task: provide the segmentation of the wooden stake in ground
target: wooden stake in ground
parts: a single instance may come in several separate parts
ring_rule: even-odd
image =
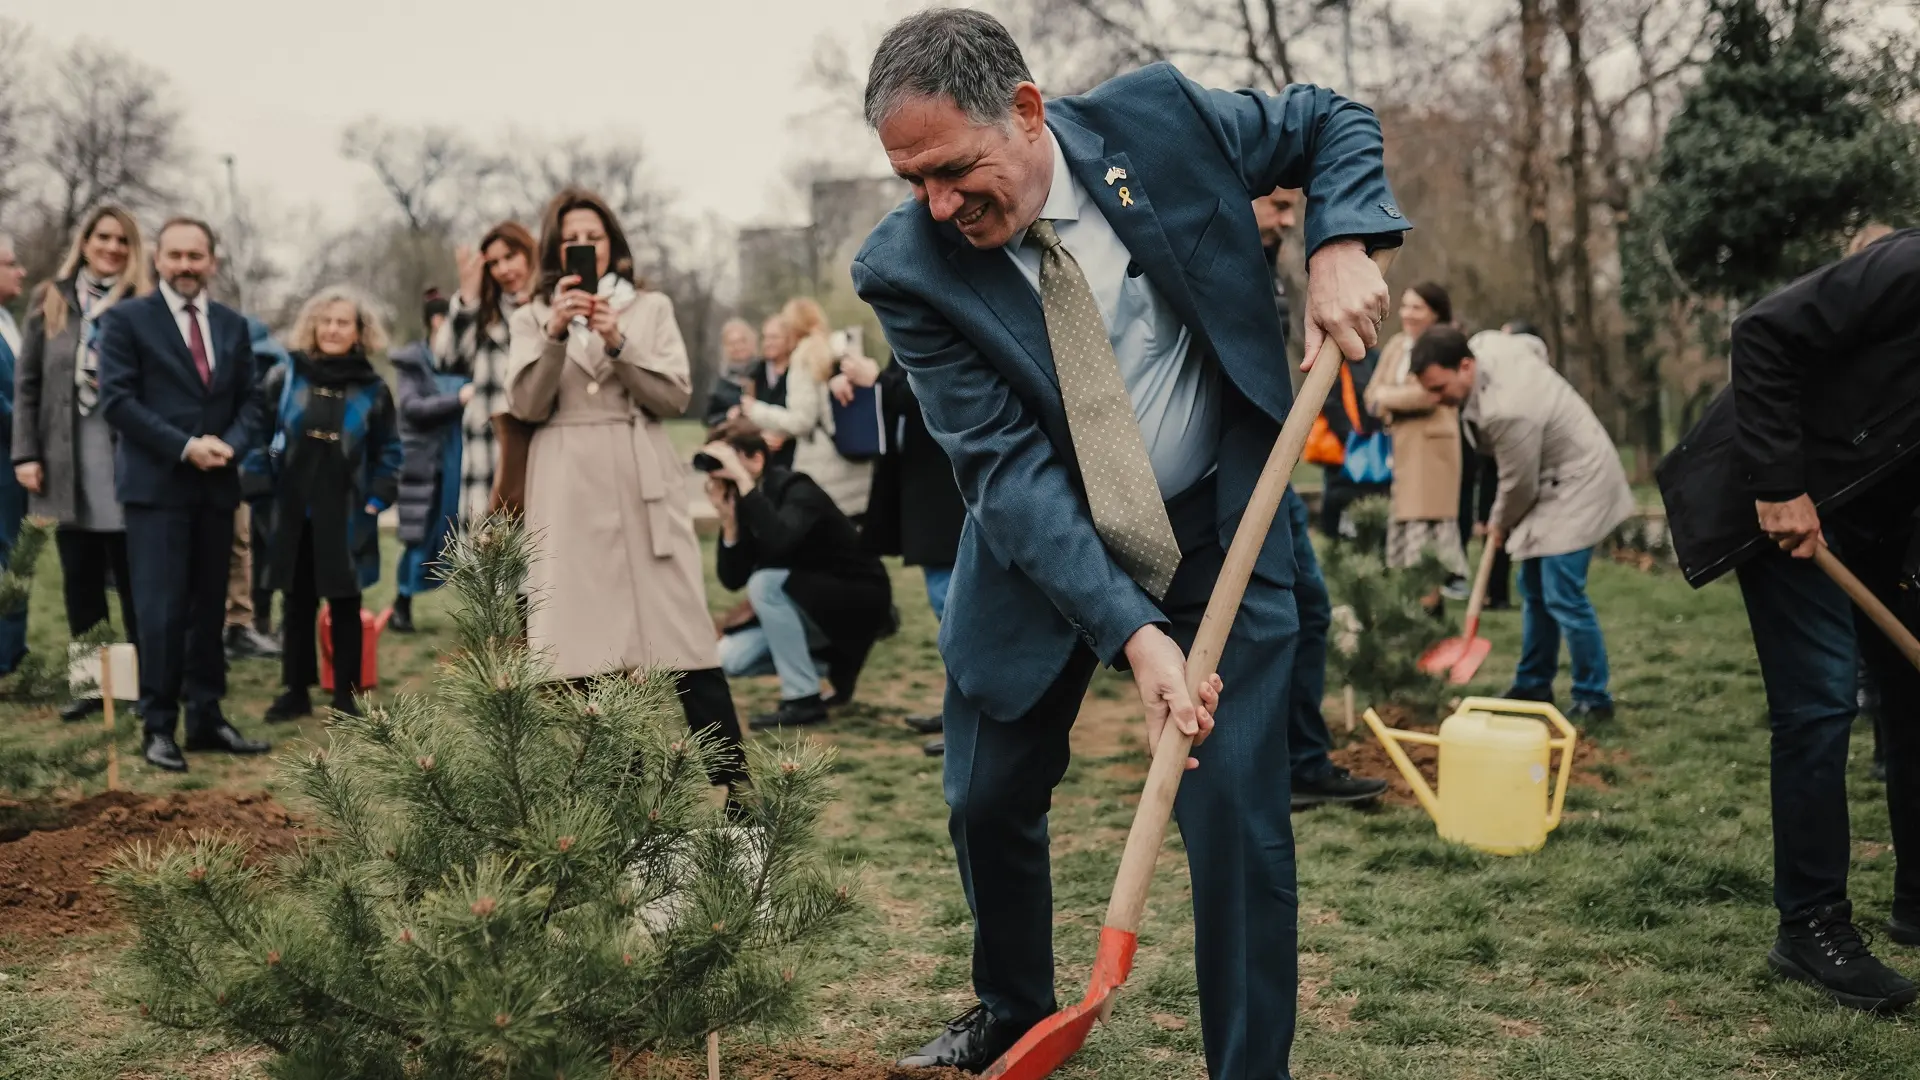
[[[1356,705],[1354,688],[1350,684],[1345,686],[1343,692],[1345,733],[1351,735],[1356,729]]]
[[[719,1030],[710,1031],[707,1038],[707,1068],[708,1080],[720,1080],[719,1061]]]
[[[109,738],[106,744],[107,762],[107,790],[117,790],[119,777],[116,738],[115,703],[112,681],[111,645],[101,647],[98,653],[99,669],[99,689],[102,696],[105,729]]]

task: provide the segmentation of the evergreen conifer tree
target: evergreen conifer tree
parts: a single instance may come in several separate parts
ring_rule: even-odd
[[[1903,218],[1920,209],[1920,142],[1913,124],[1901,116],[1900,102],[1915,90],[1912,73],[1884,56],[1871,61],[1852,58],[1837,44],[1827,4],[1792,4],[1773,16],[1760,0],[1712,0],[1718,23],[1712,55],[1665,133],[1653,184],[1635,218],[1646,218],[1651,231],[1622,238],[1628,308],[1646,306],[1634,292],[1665,293],[1668,270],[1649,254],[1652,234],[1663,241],[1674,271],[1695,291],[1746,303],[1839,256],[1848,230],[1873,217]]]
[[[599,677],[583,687],[558,682],[525,643],[516,600],[532,550],[519,527],[496,519],[460,539],[448,554],[447,584],[459,595],[458,641],[431,696],[401,696],[359,718],[335,717],[328,746],[289,766],[291,783],[311,801],[318,833],[290,856],[260,865],[235,841],[210,836],[164,851],[132,848],[107,871],[139,933],[130,955],[144,1014],[165,1025],[221,1031],[274,1049],[267,1073],[282,1080],[606,1077],[618,1059],[647,1049],[683,1050],[714,1029],[797,1020],[810,950],[851,911],[847,883],[818,853],[818,820],[829,799],[830,754],[808,745],[748,750],[752,785],[729,813],[717,807],[706,777],[717,748],[684,730],[669,674]]]
[[[1328,649],[1328,681],[1331,686],[1351,685],[1363,701],[1434,705],[1449,694],[1445,682],[1419,670],[1418,659],[1430,646],[1458,631],[1450,620],[1435,617],[1425,606],[1450,576],[1435,554],[1427,552],[1416,567],[1389,570],[1384,557],[1391,512],[1389,499],[1376,496],[1356,501],[1346,511],[1356,535],[1348,541],[1327,544],[1322,553],[1323,573],[1335,608]]]

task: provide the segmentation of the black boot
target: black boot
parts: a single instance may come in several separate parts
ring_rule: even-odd
[[[1889,938],[1897,944],[1908,947],[1920,946],[1920,913],[1903,914],[1897,902],[1895,908],[1885,924]]]
[[[392,613],[386,627],[389,631],[402,634],[411,634],[417,631],[412,617],[410,596],[397,596],[392,605]]]
[[[356,718],[363,715],[355,700],[354,693],[349,690],[336,690],[332,696],[331,708],[333,712]]]
[[[1873,957],[1861,932],[1851,921],[1851,901],[1843,901],[1782,919],[1776,943],[1768,956],[1768,965],[1776,975],[1821,989],[1842,1006],[1869,1012],[1894,1012],[1914,1002],[1916,995],[1915,984]]]
[[[1032,1025],[1012,1024],[996,1019],[983,1004],[948,1022],[943,1033],[916,1051],[899,1059],[895,1066],[902,1068],[926,1068],[949,1067],[973,1073],[984,1071],[1017,1042]]]
[[[313,711],[310,696],[305,688],[286,690],[271,702],[262,719],[268,723],[292,722],[304,717],[311,716]]]
[[[802,726],[824,722],[828,717],[826,705],[817,693],[804,698],[782,701],[776,712],[753,717],[750,723],[751,728],[758,730],[781,727]]]

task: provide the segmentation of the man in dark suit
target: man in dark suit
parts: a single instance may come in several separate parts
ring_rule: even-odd
[[[1308,190],[1307,356],[1329,335],[1353,358],[1374,342],[1389,294],[1368,249],[1396,244],[1406,226],[1383,176],[1380,127],[1370,111],[1324,90],[1299,85],[1278,96],[1204,90],[1164,63],[1118,78],[1081,97],[1045,102],[1009,33],[981,12],[935,8],[890,29],[871,64],[866,115],[914,197],[873,230],[852,268],[952,465],[968,509],[941,641],[947,672],[945,787],[962,884],[976,920],[972,978],[982,1003],[901,1064],[981,1069],[1055,1008],[1046,810],[1069,761],[1068,733],[1096,664],[1130,668],[1146,708],[1149,746],[1168,722],[1201,737],[1176,806],[1193,884],[1196,963],[1209,1074],[1222,1080],[1286,1077],[1296,994],[1296,918],[1286,709],[1298,621],[1290,528],[1270,531],[1218,669],[1222,683],[1189,700],[1185,658],[1240,517],[1292,401],[1288,361],[1250,200],[1281,185]]]
[[[1812,985],[1844,1006],[1883,1013],[1906,1007],[1920,995],[1913,981],[1874,958],[1855,922],[1847,884],[1851,857],[1847,782],[1849,742],[1858,705],[1856,659],[1864,659],[1882,694],[1889,822],[1896,860],[1887,934],[1897,945],[1920,946],[1920,729],[1910,722],[1920,710],[1920,675],[1882,631],[1860,616],[1845,594],[1811,559],[1824,544],[1907,625],[1920,630],[1920,454],[1920,233],[1912,228],[1883,237],[1856,254],[1804,277],[1746,309],[1731,328],[1731,384],[1658,468],[1676,555],[1689,582],[1697,588],[1733,569],[1747,609],[1769,705],[1775,901],[1781,920],[1767,963],[1778,976]]]
[[[0,233],[0,438],[10,445],[12,432],[14,375],[16,360],[22,343],[19,330],[7,308],[23,291],[25,270],[19,261],[12,238]],[[9,469],[0,475],[0,571],[8,566],[27,510],[27,493]],[[0,616],[0,676],[13,672],[26,655],[27,611],[24,606],[17,612]]]
[[[101,322],[100,405],[117,434],[116,489],[126,514],[130,571],[139,626],[140,709],[145,729],[143,756],[154,766],[178,773],[188,767],[173,734],[183,696],[186,707],[187,752],[266,753],[270,744],[246,739],[225,720],[220,707],[227,685],[222,633],[234,517],[241,496],[237,464],[250,446],[254,363],[245,317],[207,297],[206,288],[216,269],[215,240],[210,227],[193,219],[174,219],[158,232],[155,265],[161,285],[153,294],[116,305]]]

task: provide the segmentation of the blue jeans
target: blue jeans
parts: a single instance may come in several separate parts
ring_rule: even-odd
[[[784,589],[789,570],[768,568],[752,572],[746,589],[759,624],[724,636],[719,647],[722,668],[729,677],[778,674],[783,702],[818,696],[820,689],[819,675],[811,652],[811,641],[821,636]]]
[[[439,578],[429,576],[428,567],[430,560],[425,544],[410,544],[405,546],[396,567],[396,594],[401,597],[411,597],[438,587],[440,583]]]
[[[10,564],[12,550],[17,540],[27,507],[27,492],[9,476],[0,482],[0,569]],[[23,605],[20,611],[0,618],[0,675],[9,674],[16,669],[27,653],[27,608]]]
[[[1282,505],[1290,531],[1296,574],[1293,590],[1300,628],[1293,661],[1288,712],[1290,768],[1295,785],[1321,780],[1334,768],[1329,756],[1332,740],[1322,711],[1331,610],[1329,594],[1309,536],[1309,511],[1304,501],[1289,487]]]
[[[952,566],[943,567],[923,567],[923,574],[929,602],[937,620],[943,620],[952,573]]]
[[[1557,672],[1561,638],[1565,636],[1572,667],[1574,703],[1597,707],[1610,706],[1608,658],[1599,622],[1587,594],[1587,577],[1593,551],[1589,548],[1570,553],[1522,560],[1518,582],[1522,600],[1522,655],[1513,681],[1514,692],[1544,701],[1551,700],[1553,682]]]

